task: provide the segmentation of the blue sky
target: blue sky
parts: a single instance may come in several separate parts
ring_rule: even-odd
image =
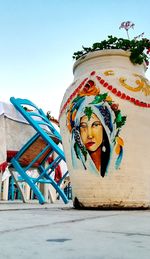
[[[116,0],[109,0],[105,1],[97,0],[0,0],[0,77],[1,101],[8,102],[11,96],[29,98],[41,107],[46,111],[50,110],[53,115],[58,118],[60,105],[66,88],[72,83],[73,79],[72,69],[74,61],[72,58],[74,52],[82,49],[82,45],[86,46],[90,46],[94,43],[107,38],[107,35],[115,35],[119,37],[126,37],[126,30],[118,30],[121,22],[130,20],[135,24],[135,28],[129,31],[130,39],[143,32],[145,37],[150,38],[149,20],[150,0],[129,0],[124,1]],[[150,79],[150,68],[145,75]]]

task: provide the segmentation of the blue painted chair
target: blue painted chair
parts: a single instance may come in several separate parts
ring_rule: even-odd
[[[24,145],[11,160],[11,164],[21,177],[21,181],[25,181],[30,187],[41,204],[45,203],[45,199],[37,183],[47,184],[51,184],[55,189],[58,194],[62,199],[64,203],[68,203],[68,199],[66,195],[61,187],[61,184],[64,180],[68,174],[68,171],[65,173],[58,183],[54,179],[52,175],[55,169],[62,160],[65,161],[64,153],[58,145],[62,141],[59,133],[53,125],[49,120],[45,114],[42,109],[40,109],[33,103],[30,100],[11,97],[10,100],[14,106],[34,129],[36,133]],[[32,177],[28,174],[28,170],[33,169],[31,168],[36,168],[38,172],[38,177]],[[47,163],[48,159],[55,151],[55,159],[51,163]]]

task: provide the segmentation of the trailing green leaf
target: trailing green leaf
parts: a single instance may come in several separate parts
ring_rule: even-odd
[[[85,159],[86,162],[87,159],[87,151],[85,147],[83,145],[81,149],[83,155]]]
[[[79,159],[79,154],[78,156],[79,150],[79,148],[77,143],[75,141],[74,148],[75,152],[78,159]]]

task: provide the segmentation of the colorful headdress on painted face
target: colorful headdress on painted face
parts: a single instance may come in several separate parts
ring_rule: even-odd
[[[124,144],[122,139],[119,135],[121,127],[125,124],[126,116],[122,116],[121,112],[119,109],[119,105],[113,102],[112,98],[106,93],[101,94],[100,89],[96,87],[94,81],[89,80],[78,94],[73,100],[70,104],[67,114],[67,126],[70,132],[76,132],[76,129],[79,130],[80,118],[85,115],[90,119],[92,113],[95,113],[101,121],[107,135],[111,149],[115,147],[115,151],[117,155],[116,168],[118,167],[121,161],[123,152],[123,146]],[[85,150],[82,144],[82,150],[85,155]]]

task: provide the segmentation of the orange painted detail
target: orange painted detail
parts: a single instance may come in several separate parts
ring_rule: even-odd
[[[69,97],[62,108],[60,112],[59,118],[59,120],[61,116],[64,111],[69,103],[70,103],[73,98],[75,98],[75,97],[81,89],[87,80],[89,78],[85,78],[80,84]]]
[[[138,106],[145,108],[150,108],[150,103],[143,102],[128,95],[109,84],[109,83],[100,76],[96,76],[97,79],[102,86],[106,88],[110,91],[115,95],[120,98],[130,102]],[[86,94],[85,83],[88,79],[89,78],[85,78],[80,84],[69,97],[62,108],[60,113],[59,118],[59,120],[61,116],[64,111],[73,98],[79,93],[79,90],[81,93],[81,87],[82,89],[84,85],[84,87],[83,92],[82,90],[83,95],[88,95],[88,90]],[[138,82],[140,81],[136,81],[136,82],[138,86],[138,92],[143,86],[144,85]],[[94,76],[95,75],[95,71],[93,71],[89,74]],[[94,85],[92,90],[94,93],[95,89],[95,88]]]

